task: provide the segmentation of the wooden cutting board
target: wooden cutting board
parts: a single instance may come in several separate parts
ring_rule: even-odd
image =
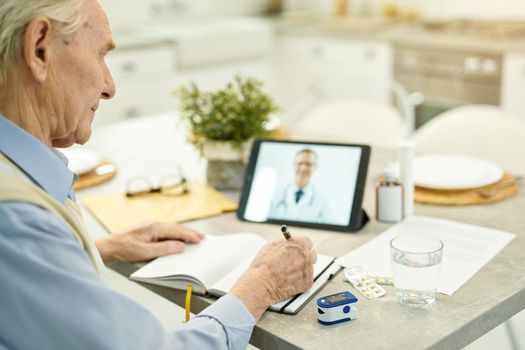
[[[440,190],[418,187],[415,188],[415,201],[419,203],[442,205],[448,205],[452,206],[457,205],[471,205],[495,202],[509,197],[513,195],[517,192],[519,185],[518,181],[499,187],[502,182],[506,182],[513,177],[509,174],[504,174],[501,180],[493,184],[474,189],[462,190]],[[489,197],[484,197],[480,194],[480,190],[490,191],[495,188],[493,195]]]
[[[80,175],[74,185],[74,188],[76,191],[92,187],[106,182],[112,179],[117,173],[117,167],[111,161],[107,160],[103,160],[96,168],[91,171],[84,174]]]

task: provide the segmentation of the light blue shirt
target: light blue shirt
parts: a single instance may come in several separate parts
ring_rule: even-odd
[[[155,317],[145,308],[128,298],[112,290],[109,285],[98,276],[87,253],[83,250],[62,220],[47,210],[26,202],[0,202],[0,349],[220,349],[246,349],[255,321],[242,302],[232,295],[224,296],[174,333],[167,332]],[[68,197],[75,199],[72,187],[75,177],[57,153],[0,115],[0,151],[18,166],[28,177],[61,203]],[[11,171],[0,163],[0,171]]]

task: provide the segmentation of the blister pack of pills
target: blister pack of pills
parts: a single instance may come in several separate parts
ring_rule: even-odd
[[[392,278],[387,276],[372,275],[366,274],[361,266],[354,266],[344,270],[345,279],[352,284],[354,288],[358,290],[364,296],[369,299],[376,299],[386,294],[386,291],[378,284],[392,284]]]
[[[370,274],[367,276],[372,279],[379,285],[393,285],[393,278],[389,276]]]

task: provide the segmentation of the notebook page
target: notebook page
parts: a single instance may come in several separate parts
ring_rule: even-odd
[[[149,263],[131,275],[131,279],[138,278],[144,279],[164,277],[178,275],[187,275],[198,279],[208,288],[252,256],[265,244],[265,240],[256,234],[250,233],[237,233],[239,234],[223,235],[219,236],[209,235],[198,244],[188,244],[184,252],[179,254],[174,254],[158,258]]]

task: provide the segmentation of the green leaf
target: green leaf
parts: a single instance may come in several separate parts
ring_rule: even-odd
[[[189,122],[193,133],[198,139],[205,139],[221,141],[229,141],[238,146],[253,138],[267,136],[267,131],[264,127],[264,123],[268,120],[270,115],[278,109],[271,97],[263,91],[263,82],[253,78],[236,75],[233,80],[227,83],[224,88],[214,91],[201,91],[194,81],[187,86],[181,86],[174,92],[180,102],[180,112],[183,118]]]

